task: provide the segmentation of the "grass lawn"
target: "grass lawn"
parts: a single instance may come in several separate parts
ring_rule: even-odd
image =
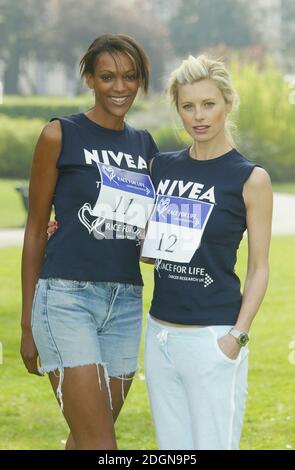
[[[277,183],[273,184],[273,188],[274,192],[284,193],[295,194],[295,183],[291,183],[291,182],[289,183]]]
[[[295,281],[294,259],[295,237],[273,237],[271,256],[271,276],[269,289],[252,331],[250,347],[249,397],[241,445],[241,449],[282,449],[295,448],[295,404],[294,400],[295,366],[289,363],[288,358],[291,351],[289,344],[295,335],[294,312],[295,293],[294,289]],[[19,270],[21,249],[17,248],[0,249],[1,266],[0,317],[0,339],[3,345],[4,361],[0,368],[0,449],[62,449],[61,441],[67,436],[67,429],[52,393],[47,379],[28,375],[21,363],[18,352],[20,335],[19,320],[21,303]],[[119,449],[157,449],[156,441],[143,378],[143,347],[141,357],[141,366],[116,427]],[[145,290],[144,307],[145,315],[148,310],[152,288],[152,267],[144,265]],[[243,278],[246,247],[243,242],[240,250],[238,271]]]
[[[16,191],[15,187],[28,184],[27,181],[20,180],[6,179],[0,179],[0,198],[1,202],[0,217],[0,228],[19,228],[25,226],[26,216],[26,212],[23,206],[20,194]]]
[[[9,179],[0,179],[0,198],[1,202],[0,213],[0,229],[15,228],[20,228],[24,227],[26,222],[27,214],[22,201],[20,193],[15,189],[17,186],[28,185],[28,181],[23,180]],[[52,218],[53,216],[53,210],[52,212]]]

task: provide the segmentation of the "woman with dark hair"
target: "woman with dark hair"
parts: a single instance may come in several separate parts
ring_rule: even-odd
[[[131,128],[124,120],[140,88],[147,93],[149,80],[149,63],[144,51],[134,39],[124,35],[103,35],[94,40],[80,62],[81,75],[95,94],[95,105],[85,113],[53,118],[44,128],[37,143],[33,161],[29,195],[29,211],[23,250],[22,267],[23,298],[21,355],[28,372],[39,375],[47,373],[70,430],[66,449],[116,449],[114,423],[120,411],[136,371],[142,319],[142,279],[139,266],[140,244],[154,198],[154,191],[148,172],[148,162],[158,150],[148,131]],[[53,203],[59,228],[47,243],[46,229]]]

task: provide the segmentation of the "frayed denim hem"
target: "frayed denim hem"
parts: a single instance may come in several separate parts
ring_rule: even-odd
[[[55,373],[53,374],[60,379],[58,385],[56,392],[57,398],[59,402],[61,412],[65,411],[64,410],[62,390],[62,387],[64,379],[64,369],[67,368],[81,367],[91,365],[96,365],[97,369],[98,379],[100,390],[102,390],[101,383],[101,379],[99,367],[102,366],[104,373],[104,377],[109,395],[110,407],[113,411],[112,397],[110,387],[110,376],[107,369],[107,364],[100,362],[96,363],[91,361],[91,363],[70,365],[56,366],[47,366],[38,368],[39,373],[43,375],[51,373]],[[112,374],[111,378],[112,377],[116,378],[121,380],[122,386],[122,399],[124,404],[126,398],[124,392],[124,381],[132,381],[137,370],[130,372],[126,372],[123,374]]]

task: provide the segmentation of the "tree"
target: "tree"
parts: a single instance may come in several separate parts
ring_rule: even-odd
[[[168,46],[168,33],[162,23],[152,16],[150,12],[137,7],[132,9],[129,5],[117,0],[110,0],[106,3],[95,0],[88,0],[83,6],[76,0],[59,0],[48,24],[46,36],[46,42],[50,44],[49,60],[61,62],[65,65],[67,72],[71,77],[75,76],[77,80],[77,85],[79,89],[79,80],[77,72],[77,63],[83,52],[96,36],[106,33],[122,33],[131,35],[141,43],[150,57],[154,77],[163,75],[163,69],[165,61],[165,56]],[[154,79],[154,88],[161,88],[158,80]]]
[[[282,27],[282,52],[286,65],[290,72],[294,73],[295,69],[295,5],[294,0],[281,0],[281,5],[282,13],[281,11]]]
[[[76,84],[77,92],[81,89],[77,65],[82,54],[95,37],[104,33],[123,33],[132,35],[143,45],[149,56],[152,64],[154,89],[161,89],[161,82],[155,77],[162,77],[164,68],[167,50],[169,49],[168,31],[161,20],[154,17],[153,12],[146,8],[147,4],[144,0],[141,2],[127,3],[117,0],[110,0],[106,2],[99,0],[88,0],[81,6],[80,0],[15,0],[0,0],[0,39],[1,43],[0,56],[5,65],[5,93],[18,93],[18,82],[21,64],[24,74],[27,68],[22,66],[29,57],[49,64],[60,63],[64,65],[66,73]]]
[[[29,57],[32,52],[36,56],[43,54],[42,32],[46,11],[46,0],[22,0],[22,3],[17,0],[0,0],[0,41],[1,45],[0,52],[0,59],[5,63],[5,70],[4,75],[5,79],[5,92],[14,94],[18,93],[18,84],[21,60]]]
[[[222,44],[234,48],[239,48],[253,44],[255,31],[254,32],[251,23],[251,15],[244,0],[183,0],[179,5],[175,16],[171,19],[170,26],[171,37],[177,54],[182,56],[191,53],[195,54],[205,48],[212,47],[216,47]]]

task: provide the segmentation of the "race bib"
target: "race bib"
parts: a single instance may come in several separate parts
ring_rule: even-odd
[[[126,233],[126,226],[135,227],[144,230],[144,229],[153,209],[155,195],[155,191],[149,175],[130,171],[97,162],[98,169],[100,174],[100,192],[95,204],[92,208],[89,203],[85,203],[79,210],[79,220],[86,226],[90,233],[92,232],[97,235],[104,236],[100,229],[105,226],[113,228],[124,237]],[[108,231],[112,232],[112,229]]]
[[[174,196],[158,195],[156,202],[149,224],[141,256],[143,257],[152,258],[184,263],[189,263],[195,252],[199,246],[207,223],[214,206],[213,204],[197,200]]]

